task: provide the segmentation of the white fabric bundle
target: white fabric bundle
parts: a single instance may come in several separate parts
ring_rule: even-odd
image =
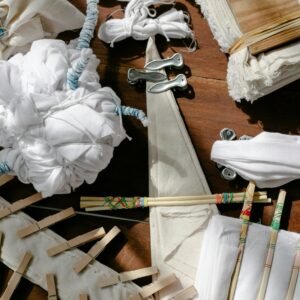
[[[108,278],[116,275],[116,272],[97,261],[93,261],[82,274],[77,274],[73,269],[74,265],[83,257],[84,253],[77,249],[73,249],[60,254],[54,257],[47,256],[47,249],[61,243],[66,242],[66,240],[50,230],[46,229],[24,239],[20,239],[16,232],[21,229],[36,222],[33,219],[24,213],[20,212],[3,219],[0,223],[0,230],[4,235],[3,243],[1,246],[1,261],[11,269],[16,270],[20,263],[20,261],[26,251],[30,251],[34,256],[25,275],[26,278],[32,282],[47,290],[46,277],[46,273],[53,273],[56,277],[59,299],[64,300],[70,300],[79,299],[79,294],[88,293],[91,300],[106,299],[121,300],[128,299],[130,294],[135,294],[139,289],[136,285],[130,282],[124,283],[101,289],[98,285],[100,278]],[[7,207],[10,203],[0,197],[0,209]]]
[[[172,91],[156,94],[147,93],[147,111],[150,122],[148,131],[149,147],[149,190],[150,196],[173,196],[211,194],[205,177],[179,111]],[[174,272],[181,283],[160,291],[158,299],[170,299],[170,294],[184,288],[191,286],[194,282],[199,254],[202,244],[202,238],[209,219],[217,210],[215,205],[200,205],[196,206],[162,207],[154,207],[150,209],[150,222],[151,244],[152,264],[158,266],[161,277]],[[147,62],[160,58],[153,38],[149,38],[146,54]],[[147,82],[147,90],[153,83]]]
[[[45,37],[52,38],[56,37],[58,33],[68,30],[72,30],[82,27],[84,20],[84,15],[66,0],[0,0],[0,27],[4,30],[4,34],[0,39],[0,59],[6,59],[10,56],[18,52],[24,52],[30,49],[30,44],[34,41]]]
[[[62,40],[44,40],[35,41],[27,55],[17,54],[7,61],[0,61],[0,76],[2,80],[0,92],[0,145],[6,148],[0,152],[0,162],[6,162],[22,182],[31,184],[46,197],[58,193],[67,193],[84,182],[93,183],[99,172],[107,166],[113,154],[113,150],[126,136],[123,128],[121,119],[116,113],[116,109],[120,104],[120,100],[111,88],[101,87],[96,69],[99,62],[89,49],[75,50],[72,45],[68,47]],[[80,57],[85,55],[90,55],[89,61],[79,80],[79,87],[75,90],[71,90],[67,84],[67,71],[78,62]]]
[[[296,42],[261,54],[257,56],[252,56],[246,47],[229,56],[227,79],[229,89],[229,93],[234,100],[239,101],[244,98],[251,102],[284,86],[300,78],[300,42]],[[243,35],[231,10],[227,0],[196,0],[197,3],[201,5],[202,12],[207,19],[211,29],[222,50],[227,53],[232,44]]]
[[[299,157],[300,149],[300,137],[298,136],[267,132],[263,132],[250,140],[224,141],[218,141],[214,143],[211,153],[211,159],[216,162],[222,165],[230,168],[234,170],[242,177],[247,180],[255,181],[258,187],[277,187],[296,179],[300,179],[300,161]]]
[[[131,37],[137,40],[146,40],[150,37],[159,34],[164,35],[168,42],[170,38],[180,39],[185,38],[190,38],[194,39],[194,35],[187,22],[189,18],[183,11],[179,11],[174,8],[172,8],[156,18],[150,18],[156,16],[156,11],[147,7],[157,4],[172,4],[174,0],[165,1],[159,0],[131,0],[126,7],[123,19],[112,19],[105,22],[99,27],[98,37],[105,42],[110,44],[113,48],[114,43],[125,39]]]
[[[241,220],[222,216],[213,216],[211,219],[205,234],[197,272],[196,285],[199,295],[199,300],[226,300],[228,295],[231,278],[236,262],[237,257],[241,225]],[[270,234],[270,228],[262,225],[250,223],[245,249],[236,291],[234,300],[255,300],[258,292],[264,268]],[[287,294],[288,288],[298,244],[300,239],[300,235],[295,233],[280,230],[279,233],[267,289],[265,300],[284,300]],[[294,299],[300,299],[300,275],[298,278]]]

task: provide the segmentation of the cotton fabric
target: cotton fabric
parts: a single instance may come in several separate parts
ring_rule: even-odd
[[[24,52],[28,51],[32,42],[39,39],[46,38],[55,38],[58,33],[68,30],[72,30],[81,28],[84,22],[84,15],[67,0],[0,0],[0,27],[2,27],[6,30],[6,34],[0,39],[0,59],[7,59],[12,55],[19,52]]]
[[[213,145],[211,152],[211,159],[216,162],[222,165],[230,168],[237,172],[240,176],[247,180],[255,181],[257,186],[261,188],[276,187],[283,185],[293,180],[300,178],[300,162],[299,158],[300,146],[300,136],[288,135],[277,133],[263,132],[250,140],[222,141],[216,141]]]
[[[75,49],[76,43],[71,43],[68,47],[63,41],[46,39],[34,42],[29,52],[25,55],[17,54],[7,61],[0,61],[0,76],[2,80],[0,92],[0,145],[5,148],[0,152],[0,162],[6,162],[21,182],[32,183],[37,191],[42,192],[44,197],[62,193],[68,193],[73,189],[79,186],[84,182],[93,183],[97,177],[98,173],[107,166],[113,155],[113,150],[126,136],[121,119],[116,113],[116,107],[120,105],[120,100],[111,88],[101,86],[96,68],[100,61],[92,54],[87,65],[79,80],[79,87],[74,91],[70,89],[67,83],[67,73],[77,63],[81,56],[81,51],[90,51],[86,49],[80,51]]]
[[[237,101],[245,99],[251,102],[280,88],[300,78],[300,42],[295,42],[261,54],[257,56],[252,56],[247,48],[237,51],[229,56],[227,75],[227,79],[230,96]],[[195,0],[201,7],[203,13],[207,20],[216,40],[218,41],[219,45],[224,52],[228,53],[229,49],[243,34],[239,28],[238,24],[233,15],[227,0]]]

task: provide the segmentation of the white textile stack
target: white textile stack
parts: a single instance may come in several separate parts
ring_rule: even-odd
[[[116,110],[120,105],[120,100],[110,87],[101,87],[97,70],[99,61],[90,49],[76,50],[71,43],[68,47],[63,41],[46,39],[34,42],[30,50],[26,55],[18,54],[8,60],[0,62],[0,76],[2,80],[0,92],[0,145],[5,148],[0,153],[0,163],[5,162],[18,177],[20,181],[27,183],[31,182],[38,191],[42,192],[44,197],[59,193],[69,193],[72,188],[76,188],[84,182],[91,183],[95,181],[99,172],[107,166],[113,154],[113,150],[126,136],[122,123],[121,117],[117,115]],[[90,57],[87,65],[79,79],[79,87],[73,91],[67,84],[67,73],[71,68],[76,66],[84,55]]]
[[[273,187],[277,187],[296,179],[300,179],[300,161],[299,157],[300,149],[300,137],[298,136],[267,132],[263,132],[250,140],[222,141],[215,142],[212,148],[211,155],[211,159],[217,163],[230,168],[237,172],[240,176],[249,181],[254,181],[259,188],[265,187],[269,188]]]
[[[238,249],[241,226],[241,220],[217,215],[212,217],[205,234],[197,272],[196,285],[199,295],[199,300],[226,300],[228,295],[231,278],[236,262],[239,249]],[[250,223],[246,245],[234,300],[256,300],[265,264],[265,261],[271,232],[270,228],[262,225]],[[285,300],[289,285],[298,244],[300,240],[300,235],[295,233],[280,230],[279,233],[269,280],[265,298],[265,300]],[[297,282],[294,299],[300,299],[300,275]]]
[[[81,28],[84,22],[84,15],[67,0],[0,0],[0,31],[1,35],[0,40],[0,59],[6,59],[15,53],[28,51],[32,42],[39,39],[46,38],[55,38],[58,33],[68,30],[73,30],[79,28]]]
[[[245,99],[251,102],[280,88],[300,78],[300,42],[296,42],[261,54],[257,56],[252,56],[246,47],[229,56],[227,77],[229,93],[234,100],[238,101]],[[201,7],[203,14],[207,19],[211,29],[222,50],[227,53],[232,45],[243,35],[233,14],[227,0],[195,0]]]

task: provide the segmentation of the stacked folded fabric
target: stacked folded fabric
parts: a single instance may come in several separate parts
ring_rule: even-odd
[[[234,100],[239,101],[245,99],[252,102],[257,99],[278,89],[300,78],[300,42],[296,42],[277,48],[271,51],[267,51],[256,56],[251,55],[247,47],[233,53],[229,56],[227,79],[230,94]],[[200,5],[203,13],[207,19],[211,29],[222,50],[227,53],[233,45],[243,34],[227,0],[195,0]]]

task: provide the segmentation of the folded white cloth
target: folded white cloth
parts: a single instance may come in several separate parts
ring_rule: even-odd
[[[222,141],[215,142],[212,148],[211,155],[212,160],[222,165],[230,168],[234,170],[242,177],[247,180],[255,181],[258,187],[277,187],[296,179],[300,178],[300,161],[299,157],[300,149],[300,137],[298,136],[267,132],[263,132],[250,140]]]
[[[57,193],[67,193],[85,182],[90,183],[94,182],[99,172],[107,166],[113,154],[114,147],[119,145],[126,135],[122,125],[121,117],[117,116],[116,109],[120,104],[120,100],[111,88],[100,86],[97,69],[99,61],[89,49],[76,50],[74,42],[67,46],[63,41],[46,39],[34,42],[30,50],[26,55],[18,54],[6,61],[0,61],[0,76],[2,80],[0,92],[0,145],[6,148],[0,152],[0,162],[6,162],[22,182],[27,183],[31,182],[38,191],[42,192],[44,197],[50,196]],[[90,59],[79,80],[79,87],[72,91],[67,84],[67,74],[71,67],[75,66],[83,53],[89,54]]]
[[[300,42],[296,42],[261,54],[257,56],[252,56],[249,51],[245,48],[236,52],[229,57],[227,79],[230,94],[234,100],[238,101],[244,98],[251,102],[284,86],[300,78]],[[227,0],[195,0],[201,7],[203,14],[207,19],[211,29],[223,52],[227,52],[237,39],[243,35],[233,14]]]
[[[48,229],[39,232],[25,239],[20,239],[16,232],[21,229],[36,222],[33,219],[24,213],[20,212],[3,219],[0,223],[0,231],[5,235],[1,246],[0,257],[2,262],[12,270],[16,270],[20,263],[20,261],[26,251],[30,251],[34,256],[25,275],[26,278],[35,284],[47,290],[46,277],[46,273],[53,273],[56,277],[59,299],[66,300],[70,300],[79,299],[79,294],[88,293],[91,300],[106,299],[122,300],[128,299],[129,295],[136,293],[139,289],[136,285],[131,282],[124,283],[101,289],[98,285],[99,278],[108,278],[111,276],[116,276],[116,272],[97,261],[93,261],[82,274],[77,274],[73,269],[74,265],[83,257],[84,253],[77,249],[72,249],[54,257],[49,257],[46,250],[60,243],[67,241],[52,231]],[[0,208],[8,207],[9,203],[0,197]]]
[[[209,188],[181,116],[175,99],[171,91],[155,95],[147,92],[147,111],[150,122],[148,132],[149,154],[149,188],[151,196],[193,195],[210,194]],[[150,208],[150,224],[152,264],[158,266],[161,277],[174,272],[179,279],[181,284],[174,285],[158,293],[158,299],[169,299],[170,293],[175,292],[183,287],[187,287],[193,284],[203,235],[209,219],[212,214],[217,212],[216,205],[197,205],[199,206],[161,207]],[[147,62],[160,58],[155,43],[154,39],[150,38],[147,46],[146,55]],[[147,82],[147,89],[153,84]]]
[[[5,59],[18,52],[24,52],[28,50],[33,41],[47,37],[52,38],[56,37],[58,33],[68,30],[72,30],[82,27],[84,20],[84,15],[70,3],[66,0],[54,0],[50,1],[46,0],[0,0],[0,27],[4,29],[4,34],[0,39],[0,59]]]
[[[238,249],[241,225],[241,220],[217,215],[212,217],[206,230],[199,262],[196,280],[196,285],[199,295],[199,300],[218,300],[227,299],[232,274],[235,266],[238,253]],[[250,223],[248,233],[247,240],[234,300],[255,300],[258,292],[263,272],[270,236],[270,228],[262,225]],[[265,299],[266,300],[284,300],[288,291],[289,283],[298,244],[300,239],[300,235],[295,233],[280,230],[279,233]],[[294,299],[299,299],[300,295],[300,277],[298,277],[297,288],[295,292]]]

